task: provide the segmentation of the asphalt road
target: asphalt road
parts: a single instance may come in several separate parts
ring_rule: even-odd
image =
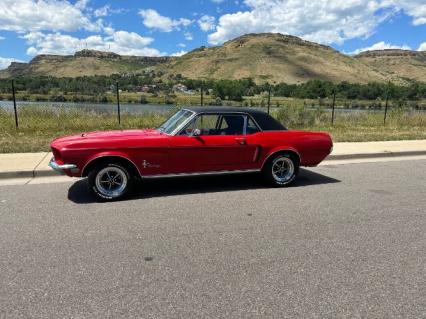
[[[293,318],[426,318],[426,160],[327,166],[302,171],[299,181],[292,187],[284,189],[265,188],[256,182],[256,176],[232,176],[217,178],[167,180],[146,183],[135,197],[122,202],[104,204],[96,203],[87,195],[84,182],[0,187],[0,318]]]

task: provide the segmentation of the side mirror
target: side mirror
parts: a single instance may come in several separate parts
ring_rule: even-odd
[[[197,128],[193,129],[191,136],[196,137],[200,136],[201,134],[201,130]]]

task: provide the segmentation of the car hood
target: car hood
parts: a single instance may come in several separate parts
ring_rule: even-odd
[[[142,130],[125,130],[103,131],[89,132],[76,135],[66,136],[55,139],[51,144],[51,146],[57,149],[61,149],[73,146],[78,147],[101,146],[107,146],[112,145],[116,146],[125,141],[128,142],[134,140],[141,140],[165,137],[165,135],[156,129],[146,129]]]
[[[90,138],[123,138],[136,136],[141,137],[147,137],[158,136],[162,134],[162,133],[155,129],[147,129],[143,130],[122,130],[104,131],[100,131],[84,133],[80,135],[81,137]]]

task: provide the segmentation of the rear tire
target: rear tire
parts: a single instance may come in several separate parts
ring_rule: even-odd
[[[295,157],[290,154],[286,153],[279,153],[271,157],[264,166],[262,173],[267,183],[272,186],[277,187],[282,187],[286,186],[290,184],[296,179],[299,169],[299,162]]]
[[[117,163],[105,163],[97,166],[88,174],[88,186],[91,193],[95,196],[98,201],[113,201],[122,199],[130,193],[133,185],[133,179],[127,168]]]

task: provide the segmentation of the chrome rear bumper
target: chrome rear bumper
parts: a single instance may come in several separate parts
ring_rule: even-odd
[[[61,164],[61,165],[56,163],[54,158],[53,157],[49,163],[49,166],[53,169],[58,171],[69,170],[76,169],[77,167],[76,165],[72,164]]]

